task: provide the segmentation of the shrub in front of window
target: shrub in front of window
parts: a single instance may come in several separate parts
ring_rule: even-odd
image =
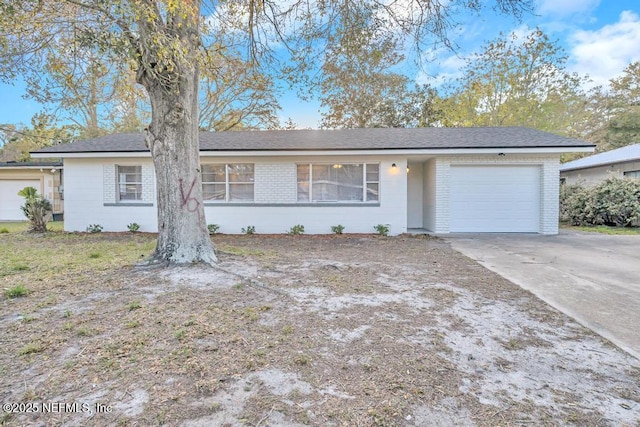
[[[640,182],[627,178],[608,178],[594,189],[594,200],[596,220],[599,223],[610,226],[627,227],[640,220]]]
[[[101,225],[97,224],[91,224],[87,226],[86,231],[89,233],[97,233],[102,232],[103,228]]]
[[[221,227],[217,224],[210,224],[206,226],[208,230],[210,235],[215,235],[219,229]]]
[[[592,188],[586,188],[578,186],[570,186],[561,190],[560,201],[560,210],[561,220],[567,219],[574,226],[595,225],[605,225],[622,227],[631,226],[640,220],[640,182],[625,178],[610,178]]]
[[[305,230],[303,225],[299,224],[292,226],[287,233],[291,235],[301,235],[305,233]]]
[[[387,225],[383,224],[379,224],[375,226],[374,227],[374,228],[377,234],[381,236],[388,236],[389,230],[390,232],[390,227]]]
[[[251,226],[251,225],[244,228],[244,226],[241,230],[242,233],[244,234],[251,235],[255,234],[256,228],[255,230],[255,226]]]
[[[50,202],[42,196],[38,194],[36,189],[33,187],[25,187],[16,194],[25,198],[25,203],[20,207],[26,217],[29,221],[30,225],[29,231],[33,232],[42,233],[48,231],[46,226],[52,210]]]
[[[127,225],[128,230],[133,233],[138,232],[140,228],[140,225],[134,222]]]
[[[345,228],[343,225],[337,225],[335,226],[331,226],[331,231],[335,234],[343,234],[343,232]]]

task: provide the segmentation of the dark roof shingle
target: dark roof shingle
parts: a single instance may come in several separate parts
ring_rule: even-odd
[[[200,132],[200,151],[236,151],[347,150],[448,149],[479,148],[533,148],[542,147],[565,148],[590,147],[594,145],[585,142],[523,127],[472,127],[468,128],[390,128],[323,130],[210,132]],[[120,133],[46,148],[33,153],[89,153],[112,152],[144,152],[148,151],[144,144],[144,135],[140,133]]]

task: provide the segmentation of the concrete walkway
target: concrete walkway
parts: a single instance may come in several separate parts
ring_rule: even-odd
[[[609,340],[640,360],[640,236],[607,235],[595,233],[561,231],[561,235],[549,236],[526,234],[477,234],[451,235],[444,238],[452,247],[486,267],[535,294],[543,300]]]

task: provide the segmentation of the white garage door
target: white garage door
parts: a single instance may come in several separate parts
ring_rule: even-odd
[[[540,167],[536,166],[452,166],[450,186],[450,232],[538,232],[540,227]]]
[[[28,186],[35,187],[40,194],[40,180],[0,180],[0,221],[26,220],[20,206],[24,204],[24,198],[17,195],[19,191]]]

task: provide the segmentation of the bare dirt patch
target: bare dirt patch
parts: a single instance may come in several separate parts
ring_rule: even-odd
[[[6,425],[70,425],[299,426],[438,425],[445,426],[510,425],[640,425],[640,363],[527,292],[460,255],[439,239],[419,237],[380,238],[365,236],[215,236],[221,262],[218,269],[194,266],[163,269],[85,265],[73,274],[46,274],[45,268],[25,259],[29,271],[0,270],[0,288],[24,282],[31,292],[25,297],[0,299],[0,399],[4,402],[20,404],[56,402],[85,404],[78,413],[70,410],[0,415]],[[70,250],[86,241],[63,235],[52,239],[8,241],[10,245],[60,245],[59,238]],[[127,242],[131,235],[110,235],[109,242]],[[41,268],[44,279],[33,272]]]

